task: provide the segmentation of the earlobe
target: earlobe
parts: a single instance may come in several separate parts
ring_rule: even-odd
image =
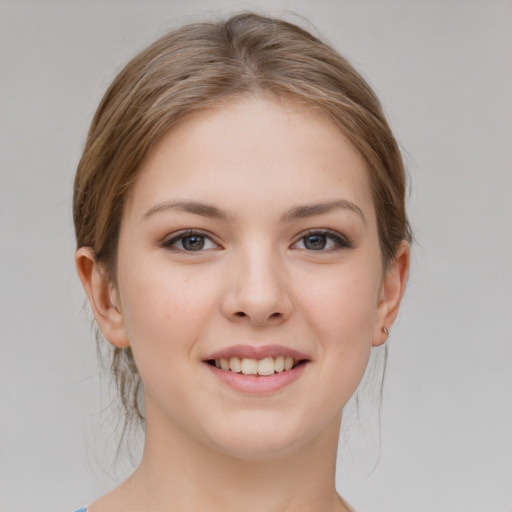
[[[119,302],[118,292],[112,281],[108,276],[103,266],[96,259],[95,253],[91,247],[80,247],[76,253],[75,260],[78,274],[87,295],[97,323],[106,339],[113,345],[119,348],[125,348],[129,346],[129,342]]]
[[[377,316],[372,345],[375,346],[381,346],[387,339],[391,327],[397,316],[400,304],[405,291],[408,276],[410,261],[410,246],[406,241],[402,241],[396,253],[395,257],[389,265],[382,282],[377,310]]]

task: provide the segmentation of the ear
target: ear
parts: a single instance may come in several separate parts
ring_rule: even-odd
[[[387,338],[392,325],[398,313],[399,308],[406,286],[408,276],[410,261],[410,246],[406,241],[402,241],[398,249],[394,258],[390,263],[383,278],[379,295],[379,300],[377,308],[377,315],[372,344],[374,346],[379,346],[383,344]]]
[[[82,247],[77,250],[75,258],[76,265],[79,277],[86,292],[97,322],[105,338],[113,345],[119,348],[125,348],[129,346],[129,342],[119,302],[119,298],[117,290],[114,284],[107,274],[102,264],[97,261],[94,251],[91,247]]]

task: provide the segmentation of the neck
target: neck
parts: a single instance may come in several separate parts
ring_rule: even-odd
[[[151,510],[166,512],[182,510],[201,510],[231,512],[246,508],[254,512],[278,512],[308,510],[339,511],[347,510],[341,502],[335,488],[335,468],[340,418],[337,418],[325,431],[299,448],[265,458],[243,459],[206,446],[180,431],[167,432],[160,421],[148,421],[146,428],[146,444],[141,464],[133,476],[120,487],[117,497],[130,504],[129,509],[133,511]]]

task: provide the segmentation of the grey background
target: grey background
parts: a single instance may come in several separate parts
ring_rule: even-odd
[[[229,1],[44,1],[0,0],[0,407],[0,511],[69,511],[106,491],[130,469],[125,457],[115,473],[112,468],[114,418],[103,410],[111,401],[107,379],[101,378],[87,309],[82,311],[84,296],[73,266],[74,243],[71,219],[72,179],[90,119],[103,92],[123,63],[164,31],[222,10],[223,14],[242,8],[258,8],[273,13],[291,9],[309,20],[367,77],[382,100],[402,147],[412,180],[410,214],[418,243],[414,249],[412,272],[403,310],[390,338],[390,353],[379,434],[377,408],[370,405],[360,421],[351,421],[340,448],[339,486],[350,503],[362,512],[479,511],[512,511],[512,200],[512,1],[463,1],[376,0],[256,1],[249,3]]]

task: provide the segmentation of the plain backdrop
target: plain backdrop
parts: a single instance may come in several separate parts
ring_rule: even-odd
[[[390,352],[379,428],[375,407],[345,432],[340,449],[339,489],[359,512],[510,512],[512,508],[512,26],[512,2],[495,0],[396,0],[234,1],[0,0],[0,511],[66,512],[85,504],[115,485],[129,470],[129,459],[122,455],[116,471],[112,468],[115,443],[108,382],[101,374],[84,294],[74,271],[74,242],[71,217],[72,181],[90,119],[106,87],[125,62],[158,36],[178,25],[248,8],[275,14],[290,10],[309,20],[327,40],[352,61],[373,86],[382,101],[402,147],[411,179],[410,215],[416,237],[411,275],[403,309],[389,339]]]

